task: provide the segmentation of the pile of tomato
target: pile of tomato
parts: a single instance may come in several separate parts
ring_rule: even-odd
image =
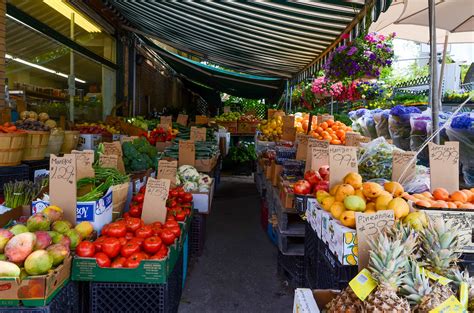
[[[146,225],[140,218],[132,217],[127,217],[104,226],[101,232],[101,236],[94,241],[82,241],[76,248],[76,255],[80,257],[86,257],[95,258],[100,267],[123,268],[137,268],[142,260],[161,260],[167,257],[169,251],[168,246],[172,245],[181,235],[181,229],[177,221],[170,215],[164,224],[156,222]]]

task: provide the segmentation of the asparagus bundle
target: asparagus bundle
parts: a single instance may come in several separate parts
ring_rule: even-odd
[[[11,208],[15,208],[22,205],[27,205],[31,204],[32,200],[38,195],[41,189],[41,184],[32,182],[27,180],[19,181],[4,183],[4,195],[5,201],[4,206]]]

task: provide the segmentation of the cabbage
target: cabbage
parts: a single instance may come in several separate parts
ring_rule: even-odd
[[[181,181],[187,182],[191,181],[192,182],[197,182],[199,179],[199,174],[197,170],[193,167],[188,165],[182,165],[178,170],[178,174],[180,177]]]
[[[177,173],[176,176],[176,184],[177,186],[181,185],[181,180],[179,175]]]
[[[208,193],[210,189],[209,185],[200,185],[199,188],[199,192],[201,192]]]
[[[212,180],[209,175],[204,174],[200,174],[200,177],[198,182],[200,186],[203,185],[207,185],[207,186],[211,185],[212,181]]]
[[[186,182],[183,186],[183,188],[185,192],[189,192],[193,191],[198,190],[198,187],[197,183],[193,182]]]

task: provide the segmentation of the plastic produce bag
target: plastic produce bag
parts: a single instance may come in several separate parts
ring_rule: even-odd
[[[446,122],[452,114],[451,112],[440,112],[439,115],[439,127],[441,130],[439,134],[440,138],[440,144],[444,144],[446,141],[450,141],[449,140],[447,133],[447,129],[443,127]],[[430,122],[429,128],[429,132],[431,135],[432,131],[432,125]]]
[[[386,139],[391,139],[390,133],[389,130],[389,126],[388,122],[389,118],[390,110],[382,110],[384,111],[377,112],[374,114],[375,130],[376,128],[377,137],[383,137]]]
[[[370,142],[361,145],[360,153],[358,159],[358,167],[359,173],[365,181],[377,178],[391,180],[392,172],[392,152],[397,148],[386,141],[384,137],[380,137]]]
[[[420,193],[431,190],[430,189],[430,177],[429,168],[424,166],[420,165],[416,166],[416,175],[415,175],[408,181],[403,181],[402,184],[404,188],[405,191],[409,193]]]
[[[401,105],[397,105],[390,110],[389,121],[389,131],[394,144],[396,146],[406,151],[410,151],[410,132],[411,128],[410,123],[410,118],[411,114],[416,113],[422,113],[419,109],[415,107],[405,107]]]
[[[382,111],[381,109],[376,109],[374,110],[366,112],[360,119],[361,119],[360,125],[361,123],[362,133],[363,135],[372,139],[374,139],[378,137],[375,125],[374,116],[374,114],[376,114]]]
[[[427,139],[429,132],[431,128],[431,110],[427,110],[420,114],[411,114],[410,119],[411,130],[410,135],[410,147],[411,151],[418,151],[419,149]],[[428,147],[425,147],[418,155],[418,159],[421,164],[425,165],[429,165],[429,160]]]
[[[349,117],[351,120],[352,121],[352,125],[351,126],[353,131],[356,132],[362,133],[362,125],[360,124],[362,120],[360,118],[370,110],[364,109],[357,109],[359,110],[349,112]]]
[[[474,117],[474,113],[470,113],[463,113],[455,116],[451,122],[451,124],[446,127],[449,140],[454,141],[459,141],[460,149],[460,162],[465,183],[469,186],[474,186]]]

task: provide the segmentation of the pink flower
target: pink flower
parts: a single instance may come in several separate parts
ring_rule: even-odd
[[[347,39],[351,36],[347,33],[343,34],[341,36],[342,39]]]
[[[381,34],[378,36],[379,40],[384,41],[385,40],[385,36]]]

